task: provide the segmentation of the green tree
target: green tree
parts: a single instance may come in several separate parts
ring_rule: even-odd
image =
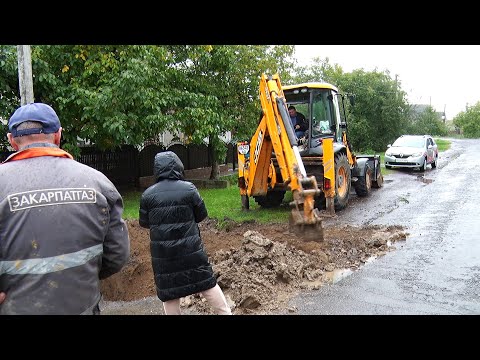
[[[62,147],[75,154],[79,153],[77,142],[79,138],[89,141],[101,149],[109,149],[126,144],[136,145],[142,143],[144,139],[163,131],[171,116],[168,111],[177,92],[171,91],[172,85],[171,79],[176,71],[166,49],[160,46],[98,45],[32,45],[32,69],[35,101],[48,103],[56,109],[65,130]],[[7,97],[14,102],[18,87]],[[13,69],[17,71],[16,64]]]
[[[413,115],[413,119],[410,126],[409,130],[406,132],[413,134],[418,134],[420,135],[427,134],[439,136],[445,136],[448,134],[448,130],[446,126],[435,111],[431,106],[427,106],[427,108],[418,115]]]
[[[218,168],[219,160],[225,158],[226,148],[220,137],[230,130],[234,140],[252,136],[257,126],[260,107],[258,96],[259,79],[262,72],[270,73],[287,72],[290,66],[287,58],[291,55],[293,50],[293,46],[235,45],[202,45],[170,46],[176,66],[180,70],[176,85],[182,88],[186,96],[175,113],[175,119],[171,126],[186,135],[194,143],[199,143],[208,138],[213,164],[210,178],[214,179],[218,177]]]
[[[460,112],[453,120],[454,125],[459,128],[465,137],[470,138],[480,138],[480,102],[477,102],[476,104],[470,107],[465,111]]]
[[[0,45],[0,120],[4,119],[0,124],[0,151],[8,151],[8,143],[6,135],[8,131],[7,123],[8,119],[20,102],[18,87],[18,75],[17,52],[16,46],[10,45]]]
[[[78,154],[77,140],[82,138],[102,149],[110,149],[124,144],[141,145],[144,141],[166,131],[185,134],[191,143],[200,143],[208,139],[214,161],[211,178],[218,176],[218,160],[224,158],[226,148],[219,138],[228,131],[232,131],[234,138],[243,138],[252,135],[256,128],[260,106],[258,98],[258,84],[261,72],[291,74],[293,46],[285,45],[274,46],[262,45],[179,45],[157,46],[117,45],[32,45],[32,69],[34,76],[34,100],[50,104],[56,109],[65,130],[62,147],[74,154]],[[1,47],[6,71],[0,75],[0,84],[9,84],[0,100],[5,109],[13,110],[19,104],[17,78],[16,47]]]
[[[290,84],[308,82],[327,82],[331,83],[335,85],[337,81],[340,77],[344,75],[343,69],[340,65],[336,64],[330,64],[330,61],[328,57],[323,59],[320,57],[314,57],[313,60],[313,64],[308,66],[296,66],[294,70],[294,74],[288,82]]]
[[[46,102],[54,105],[62,119],[62,126],[66,129],[65,146],[71,150],[75,150],[78,137],[91,142],[101,149],[109,149],[123,145],[141,145],[145,139],[162,132],[171,117],[168,111],[175,93],[171,91],[170,80],[171,61],[165,48],[157,46],[108,45],[110,46],[74,45],[76,46],[42,46],[33,48],[32,61],[37,80],[33,82],[36,101]]]
[[[363,150],[371,149],[377,151],[384,151],[387,144],[403,133],[409,124],[408,112],[409,108],[405,92],[401,90],[399,81],[392,79],[388,70],[381,72],[376,70],[367,72],[362,69],[345,74],[338,73],[332,77],[341,91],[355,96],[355,104],[351,109],[349,137],[354,149]]]

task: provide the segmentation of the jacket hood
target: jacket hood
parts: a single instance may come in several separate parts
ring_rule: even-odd
[[[157,182],[162,179],[184,180],[184,166],[182,162],[178,156],[174,152],[170,151],[164,151],[156,154],[154,161],[154,171],[155,181]]]

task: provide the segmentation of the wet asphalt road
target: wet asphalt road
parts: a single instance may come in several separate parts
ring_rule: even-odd
[[[480,177],[480,140],[462,140],[448,139],[453,142],[450,150],[441,152],[437,169],[433,169],[429,166],[425,172],[400,170],[386,176],[383,188],[373,190],[369,197],[360,199],[353,195],[349,206],[335,218],[324,222],[325,226],[348,224],[357,225],[386,225],[393,224],[405,226],[408,234],[406,241],[395,243],[396,249],[369,263],[346,277],[312,292],[303,293],[291,300],[290,305],[298,310],[293,314],[345,314],[375,314],[379,315],[396,314],[416,315],[425,314],[480,314],[480,188],[478,184]]]

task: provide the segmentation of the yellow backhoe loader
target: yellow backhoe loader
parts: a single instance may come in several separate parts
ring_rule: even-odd
[[[286,191],[292,191],[293,199],[291,203],[290,227],[303,234],[306,239],[323,241],[322,219],[324,215],[334,216],[336,210],[341,210],[347,206],[352,183],[358,196],[368,196],[372,187],[382,187],[383,177],[380,170],[380,155],[367,155],[355,156],[347,139],[347,128],[343,98],[336,87],[327,83],[310,83],[282,86],[278,74],[272,76],[262,75],[260,80],[259,93],[262,110],[259,124],[250,141],[241,141],[237,143],[238,157],[238,185],[240,189],[242,208],[249,210],[249,198],[253,197],[259,205],[266,208],[278,206],[283,202]],[[304,137],[298,139],[295,134],[288,111],[289,105],[293,105],[306,116],[309,125]],[[322,215],[318,210],[323,208],[327,211]]]

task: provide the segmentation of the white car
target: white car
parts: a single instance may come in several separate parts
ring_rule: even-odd
[[[432,168],[436,168],[438,163],[438,147],[431,135],[402,135],[392,144],[387,145],[388,149],[385,153],[384,159],[385,167],[386,169],[395,168],[417,168],[424,171],[427,169],[427,165],[430,164]]]

